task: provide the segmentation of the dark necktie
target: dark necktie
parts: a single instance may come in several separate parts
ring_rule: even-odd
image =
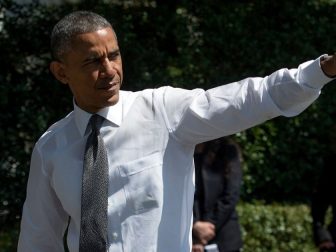
[[[108,161],[105,146],[99,130],[103,122],[104,118],[96,114],[90,118],[88,126],[92,131],[88,137],[85,149],[83,173],[82,179],[81,218],[81,224],[79,248],[79,252],[106,252],[107,244],[107,214],[108,180]]]

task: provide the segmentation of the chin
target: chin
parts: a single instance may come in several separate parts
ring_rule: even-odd
[[[108,106],[112,106],[118,103],[119,99],[119,94],[117,95],[115,95],[109,99],[107,103],[108,103]]]

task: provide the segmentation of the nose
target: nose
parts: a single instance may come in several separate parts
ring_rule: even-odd
[[[100,73],[100,77],[103,78],[113,78],[116,74],[116,66],[115,62],[111,61],[107,58],[102,62],[102,64]]]

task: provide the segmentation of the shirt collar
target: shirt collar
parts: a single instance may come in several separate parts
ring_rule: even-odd
[[[118,126],[120,126],[122,121],[122,95],[120,91],[119,93],[119,101],[115,105],[104,108],[98,111],[97,114],[98,114],[106,119],[110,122]],[[83,135],[84,137],[87,126],[87,125],[92,114],[85,111],[78,107],[75,102],[73,102],[74,106],[74,110],[75,122],[78,129],[82,137]]]

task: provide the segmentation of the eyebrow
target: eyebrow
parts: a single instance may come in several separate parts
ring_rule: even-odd
[[[118,48],[114,50],[112,50],[112,51],[108,53],[108,55],[112,55],[119,54],[120,53],[120,49]]]
[[[90,52],[88,56],[83,60],[83,63],[86,63],[90,61],[95,60],[101,57],[97,52]],[[115,49],[110,52],[109,51],[107,56],[115,55],[120,53],[120,49],[118,48],[116,49]]]

